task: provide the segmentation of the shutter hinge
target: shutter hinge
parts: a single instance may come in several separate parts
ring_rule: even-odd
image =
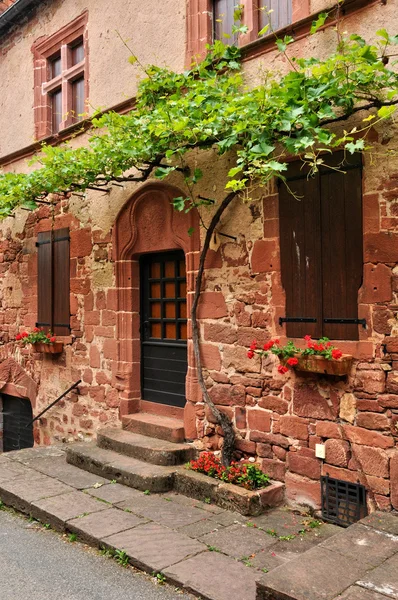
[[[280,317],[279,319],[279,323],[280,327],[283,323],[291,323],[295,322],[302,323],[316,323],[317,319],[313,318],[299,317]]]
[[[367,325],[366,319],[362,319],[354,318],[356,319],[344,318],[326,318],[322,320],[324,323],[335,324],[357,324],[362,325],[363,328],[366,329]]]

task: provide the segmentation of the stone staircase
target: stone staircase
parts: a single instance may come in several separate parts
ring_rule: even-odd
[[[123,429],[107,428],[98,431],[96,442],[74,444],[66,449],[66,459],[68,463],[93,474],[141,491],[153,493],[165,493],[174,489],[177,493],[200,500],[205,498],[221,507],[233,510],[245,515],[258,515],[268,508],[281,504],[284,496],[284,485],[279,482],[273,482],[267,488],[251,491],[216,480],[199,473],[185,469],[182,465],[197,457],[197,451],[193,445],[185,442],[183,423],[177,419],[146,413],[137,413],[123,418]]]
[[[123,429],[107,428],[100,430],[97,435],[97,442],[76,444],[67,449],[67,462],[84,470],[139,490],[160,493],[170,491],[174,486],[175,473],[177,467],[193,459],[196,455],[196,450],[192,445],[184,442],[184,430],[182,422],[178,420],[145,413],[138,413],[123,418]]]

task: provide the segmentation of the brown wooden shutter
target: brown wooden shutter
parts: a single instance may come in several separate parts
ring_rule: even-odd
[[[323,300],[323,319],[358,319],[358,291],[362,283],[363,264],[362,191],[361,154],[348,157],[342,168],[345,172],[323,168],[320,175],[321,193],[322,264]],[[338,324],[323,322],[323,334],[331,339],[358,339],[359,333],[358,324]],[[332,160],[328,159],[328,164],[333,166],[341,164],[344,158],[343,153],[336,153]]]
[[[53,305],[54,333],[57,335],[69,335],[70,331],[70,268],[69,231],[66,227],[65,229],[54,230],[54,274]]]
[[[52,315],[52,278],[51,239],[51,232],[40,232],[37,239],[38,257],[38,314],[36,326],[46,330],[51,327]]]
[[[69,230],[66,228],[53,231],[53,246],[51,242],[51,231],[39,233],[37,242],[38,252],[38,317],[37,326],[42,328],[46,331],[50,330],[57,335],[70,335],[70,308],[69,304],[70,284],[69,245]]]
[[[362,283],[363,259],[361,155],[349,156],[344,163],[344,153],[338,152],[326,160],[328,167],[321,167],[319,174],[312,178],[308,178],[302,162],[291,163],[287,173],[287,185],[281,184],[279,193],[280,211],[280,239],[282,282],[286,295],[286,319],[316,318],[316,324],[295,322],[285,324],[288,337],[301,337],[308,334],[314,337],[326,336],[331,339],[359,339],[359,323],[340,323],[328,322],[329,319],[358,320],[358,291]],[[337,167],[339,171],[329,167]]]
[[[281,184],[279,193],[280,213],[280,242],[282,281],[286,296],[286,318],[293,319],[309,318],[316,319],[316,323],[300,322],[287,322],[286,329],[288,337],[302,337],[307,334],[317,338],[321,335],[322,329],[321,241],[320,220],[319,176],[307,179],[307,174],[301,170],[302,162],[290,165],[287,175],[287,184]]]

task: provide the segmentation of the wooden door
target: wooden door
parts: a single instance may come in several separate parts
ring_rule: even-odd
[[[142,399],[163,404],[180,407],[185,406],[185,381],[187,369],[187,316],[185,256],[181,250],[163,253],[144,255],[140,260],[141,282],[141,375]]]

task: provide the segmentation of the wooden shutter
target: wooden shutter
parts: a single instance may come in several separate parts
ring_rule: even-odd
[[[286,295],[286,319],[315,318],[317,324],[294,322],[285,324],[288,337],[301,337],[308,334],[314,337],[326,336],[331,339],[358,339],[359,325],[355,323],[330,323],[327,319],[358,319],[358,291],[362,283],[363,261],[361,154],[350,157],[344,162],[344,154],[339,152],[326,159],[328,167],[322,167],[315,177],[308,178],[301,161],[291,164],[287,173],[287,185],[281,183],[279,196],[280,210],[280,239],[282,282]],[[338,171],[330,167],[343,169]]]
[[[342,168],[345,172],[323,168],[320,175],[321,203],[322,257],[323,312],[323,319],[358,319],[358,291],[362,283],[363,265],[362,191],[361,155],[357,154],[347,159]],[[323,322],[323,334],[331,339],[358,339],[359,329],[358,324],[338,324]],[[331,160],[327,161],[329,165],[340,165],[344,158],[343,153],[336,153]]]
[[[50,329],[52,320],[52,269],[51,246],[51,231],[39,233],[37,238],[38,258],[38,308],[37,327],[41,327],[46,330]]]
[[[307,334],[316,337],[321,335],[322,327],[321,245],[320,216],[319,177],[307,178],[307,173],[300,170],[302,162],[290,165],[287,177],[287,185],[282,183],[280,187],[279,197],[280,209],[280,242],[282,281],[286,296],[286,318],[293,319],[309,318],[316,319],[316,323],[300,322],[287,322],[286,327],[287,335],[291,337],[302,337]]]
[[[38,252],[38,317],[37,326],[50,331],[57,335],[70,335],[70,308],[69,304],[70,284],[69,245],[69,229],[54,230],[53,243],[51,245],[51,231],[39,233],[37,242]]]
[[[238,38],[237,34],[232,35],[232,27],[234,24],[234,9],[237,4],[234,0],[214,0],[213,5],[213,9],[214,39],[223,41],[226,44],[233,44],[237,42]],[[229,38],[224,36],[223,33],[231,35]]]
[[[259,28],[260,30],[265,26],[270,23],[271,26],[266,35],[273,31],[277,31],[292,23],[292,0],[258,0],[258,4],[260,8],[264,8],[264,10],[259,10]],[[273,11],[269,15],[268,13],[269,9]]]
[[[65,229],[54,230],[54,266],[53,289],[53,305],[54,333],[57,335],[69,335],[70,331],[70,268],[69,231],[66,227]]]

